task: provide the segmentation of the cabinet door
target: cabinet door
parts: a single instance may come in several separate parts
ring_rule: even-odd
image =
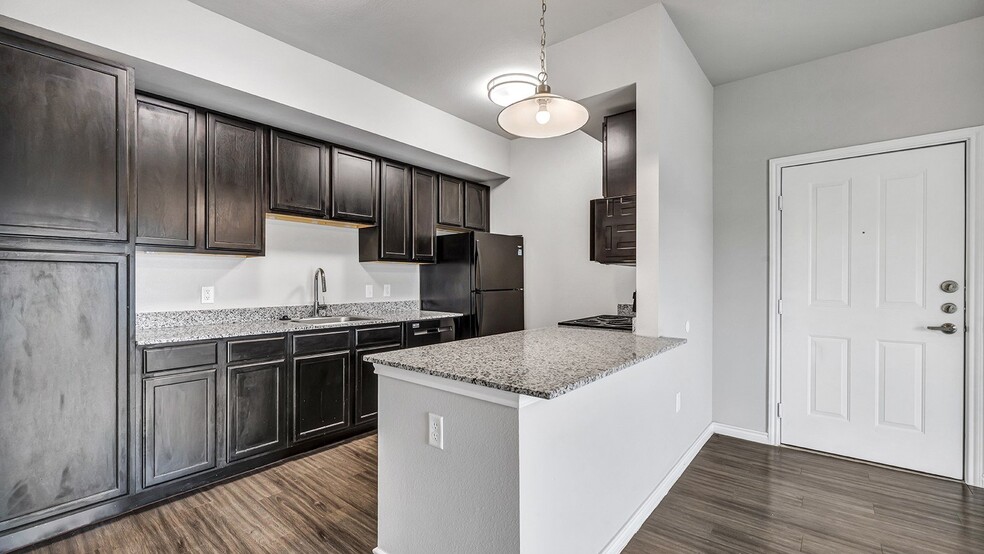
[[[603,158],[603,197],[616,197],[636,194],[636,111],[631,111],[606,117],[604,121],[603,134],[604,153]]]
[[[136,160],[135,182],[137,208],[136,243],[141,244],[186,247],[194,247],[196,242],[196,197],[198,189],[197,166],[196,109],[148,97],[140,96],[137,105]]]
[[[378,161],[375,157],[333,146],[332,151],[331,206],[330,217],[337,220],[371,224],[376,222],[376,214],[375,210],[378,175],[377,170]]]
[[[215,369],[190,373],[144,379],[144,483],[147,487],[213,468],[216,464],[215,429]]]
[[[442,175],[441,174],[439,183],[438,204],[438,224],[456,227],[464,227],[464,182],[461,180]]]
[[[264,130],[260,125],[209,113],[208,117],[207,134],[207,179],[206,199],[207,207],[206,230],[206,247],[211,249],[260,253],[263,246],[263,142]]]
[[[127,241],[127,214],[131,117],[134,109],[131,71],[104,63],[16,35],[0,32],[0,196],[0,233],[20,235]]]
[[[331,433],[348,427],[350,421],[349,394],[350,351],[346,351],[320,355],[297,357],[293,359],[292,383],[294,415],[292,437],[294,442]]]
[[[401,349],[400,343],[383,346],[356,350],[355,389],[355,397],[354,406],[355,410],[354,421],[356,425],[376,419],[378,408],[378,384],[374,364],[363,359],[367,355],[392,351]]]
[[[380,235],[380,258],[390,260],[409,260],[411,256],[410,251],[410,167],[383,160],[382,165],[382,181]]]
[[[414,168],[412,179],[412,260],[422,262],[436,262],[436,207],[437,177],[434,173]]]
[[[274,130],[271,133],[271,191],[270,210],[300,215],[324,217],[326,213],[326,203],[328,190],[327,181],[327,148],[323,143]]]
[[[591,206],[591,220],[592,236],[590,254],[590,260],[602,263],[622,264],[635,263],[636,259],[636,223],[635,196],[592,200]]]
[[[127,257],[122,255],[49,253],[0,251],[0,532],[50,516],[91,505],[126,493],[127,475],[127,289]]]
[[[228,422],[227,440],[229,462],[285,447],[287,443],[287,410],[286,363],[278,362],[228,368],[227,382]]]
[[[464,225],[466,228],[483,231],[489,231],[489,188],[483,185],[472,183],[465,183],[464,198]]]

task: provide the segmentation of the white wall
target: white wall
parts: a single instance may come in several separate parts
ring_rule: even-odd
[[[416,163],[422,162],[404,157],[432,153],[433,162],[457,165],[441,158],[500,175],[508,175],[509,140],[325,60],[284,43],[185,0],[95,0],[80,2],[73,0],[5,0],[0,3],[0,24],[82,49],[98,48],[95,52],[137,67],[137,85],[190,101],[199,101],[208,108],[229,110],[235,114],[328,139],[342,127],[349,129],[351,141],[343,137],[339,142],[366,149],[374,134],[383,154]],[[280,119],[291,118],[291,126]]]
[[[581,132],[549,140],[517,139],[511,142],[511,178],[491,191],[491,220],[493,232],[524,235],[525,255],[525,311],[527,328],[550,326],[560,321],[591,315],[615,313],[617,303],[630,303],[635,286],[635,268],[602,265],[589,260],[589,242],[591,234],[589,214],[589,200],[601,197],[602,167],[602,148],[600,142]]]
[[[767,161],[773,158],[984,124],[984,17],[716,87],[714,97],[714,421],[759,431],[766,431],[767,397],[767,186]]]
[[[291,305],[312,303],[313,299],[313,276],[316,268],[321,267],[326,273],[328,290],[323,296],[325,303],[339,303],[390,300],[411,300],[419,298],[419,273],[417,265],[358,262],[358,231],[354,229],[267,219],[266,224],[266,256],[254,258],[193,254],[138,253],[136,263],[136,312]],[[215,303],[202,305],[200,301],[201,286],[215,286]],[[365,299],[365,287],[368,283],[374,286],[374,298]],[[391,284],[391,297],[382,297],[384,284]]]

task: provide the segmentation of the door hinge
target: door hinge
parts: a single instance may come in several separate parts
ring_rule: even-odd
[[[780,402],[781,403],[777,403],[777,418],[781,419],[782,417],[782,403]]]
[[[778,299],[777,304],[777,312],[780,316],[782,313],[782,299]]]
[[[783,197],[784,196],[780,195],[778,197],[778,211],[782,211],[783,209]]]

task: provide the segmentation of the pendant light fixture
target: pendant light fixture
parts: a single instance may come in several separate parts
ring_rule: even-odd
[[[519,137],[532,138],[549,138],[569,134],[583,127],[588,119],[588,112],[583,106],[576,102],[552,93],[547,81],[545,46],[546,42],[545,22],[546,0],[541,0],[541,11],[540,72],[537,77],[538,84],[533,95],[513,103],[502,110],[498,117],[498,124],[503,130]]]

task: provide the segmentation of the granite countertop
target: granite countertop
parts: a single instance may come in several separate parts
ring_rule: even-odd
[[[368,355],[365,359],[370,362],[540,398],[552,399],[684,344],[686,339],[663,337],[645,337],[626,332],[558,326],[522,331],[390,352]]]
[[[282,321],[274,319],[238,322],[234,321],[204,325],[185,325],[168,327],[136,329],[136,344],[141,346],[189,341],[216,339],[293,332],[319,329],[342,328],[454,317],[459,317],[463,314],[456,313],[416,310],[397,312],[373,315],[371,320],[356,321],[328,324],[316,324]]]

